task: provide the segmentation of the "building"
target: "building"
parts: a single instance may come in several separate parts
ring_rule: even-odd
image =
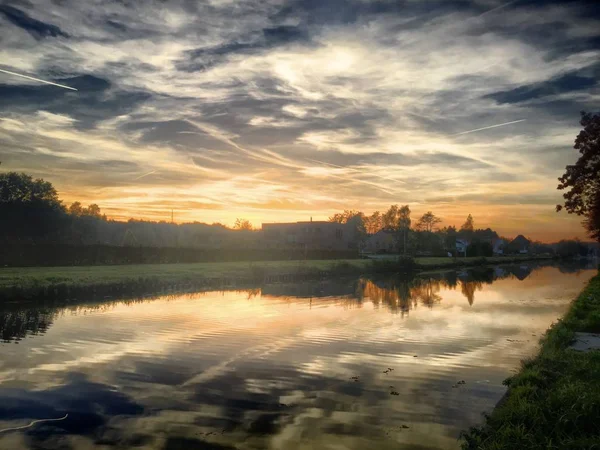
[[[503,239],[499,238],[495,239],[493,239],[491,243],[492,244],[493,252],[494,255],[503,255],[507,244],[507,241]]]
[[[352,225],[325,221],[312,221],[306,222],[282,223],[266,223],[262,224],[263,242],[266,248],[275,248],[279,249],[292,248],[297,248],[309,250],[331,250],[344,251],[353,250],[358,248],[358,240],[354,229]]]
[[[510,242],[509,247],[512,253],[526,254],[529,253],[529,250],[531,243],[529,240],[522,235],[518,235],[514,240]]]
[[[397,233],[390,230],[381,230],[376,233],[369,236],[365,241],[364,250],[367,253],[395,253],[399,252],[399,248],[397,236]]]

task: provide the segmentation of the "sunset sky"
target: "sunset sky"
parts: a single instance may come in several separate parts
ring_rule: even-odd
[[[224,0],[145,2],[17,0],[0,5],[0,153],[1,170],[21,171],[52,181],[64,202],[97,203],[111,218],[169,220],[173,208],[176,221],[222,222],[231,226],[238,216],[255,223],[323,219],[342,209],[385,210],[391,204],[410,204],[415,219],[429,209],[443,219],[443,225],[460,225],[471,212],[477,227],[490,227],[509,237],[520,233],[544,241],[584,235],[579,218],[553,212],[562,195],[555,186],[566,165],[577,161],[573,141],[579,130],[579,110],[597,110],[600,103],[600,8],[592,2],[494,1]],[[73,90],[20,77],[4,71],[26,75],[77,89]]]

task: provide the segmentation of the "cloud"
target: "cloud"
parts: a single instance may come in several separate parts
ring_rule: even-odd
[[[576,91],[587,90],[594,87],[597,83],[597,76],[582,76],[576,73],[569,73],[546,81],[523,86],[510,90],[489,94],[485,97],[496,100],[499,104],[508,103],[518,103],[549,96],[573,92]],[[596,71],[600,74],[600,65]]]
[[[26,13],[19,9],[8,5],[0,5],[0,14],[4,15],[5,18],[13,24],[25,30],[38,40],[47,37],[63,37],[67,38],[70,36],[57,26],[37,20],[31,17]]]
[[[79,89],[72,92],[0,74],[0,141],[3,146],[3,168],[25,170],[50,179],[69,200],[97,195],[115,216],[144,215],[144,209],[160,215],[179,205],[183,211],[195,201],[200,205],[217,205],[214,210],[186,211],[184,219],[231,222],[242,214],[256,221],[293,220],[308,216],[327,217],[337,208],[384,209],[391,203],[412,203],[417,210],[435,208],[428,201],[439,193],[465,201],[452,203],[456,211],[443,210],[448,217],[463,216],[471,201],[462,195],[480,195],[483,203],[488,192],[518,190],[524,181],[536,186],[537,207],[547,207],[543,195],[554,195],[554,180],[576,155],[570,148],[577,132],[578,110],[594,108],[600,100],[597,80],[599,49],[598,17],[587,2],[438,1],[434,2],[338,0],[332,2],[285,0],[193,3],[173,0],[163,7],[123,2],[82,4],[71,0],[47,6],[34,0],[0,12],[0,58],[2,69],[31,74]],[[157,172],[134,181],[152,198],[144,200],[134,191],[124,200],[121,191],[143,173]],[[106,174],[103,161],[123,161],[123,165]],[[516,126],[487,127],[526,119]],[[477,133],[454,135],[479,128]],[[517,206],[525,216],[528,206]]]

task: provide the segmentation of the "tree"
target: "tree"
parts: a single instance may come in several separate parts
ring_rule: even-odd
[[[391,205],[389,209],[383,214],[382,219],[382,228],[390,230],[398,230],[399,214],[400,214],[399,210],[398,205]]]
[[[83,208],[81,203],[77,201],[76,201],[69,206],[68,210],[69,214],[73,215],[74,216],[81,216],[83,213]]]
[[[595,114],[582,112],[580,123],[583,128],[578,135],[575,141],[574,147],[581,155],[575,165],[567,165],[564,173],[559,179],[558,190],[569,190],[563,194],[565,208],[569,214],[575,214],[586,217],[583,223],[590,235],[600,241],[600,114]],[[560,211],[564,205],[557,205],[555,210]]]
[[[419,220],[416,226],[417,230],[422,231],[433,232],[436,225],[441,223],[441,219],[436,216],[430,211],[426,212]]]
[[[366,236],[367,232],[366,227],[366,216],[362,212],[355,210],[344,210],[344,212],[335,214],[329,218],[329,222],[334,222],[346,224],[350,224],[354,230],[356,239],[360,242],[362,242]]]
[[[64,208],[53,185],[41,179],[34,180],[31,176],[23,173],[9,172],[0,174],[0,237],[8,239],[35,238],[46,238],[52,233],[59,231],[65,217]]]
[[[442,234],[444,238],[444,246],[446,251],[449,251],[455,254],[456,248],[456,244],[457,232],[456,227],[452,226],[448,226],[441,230]]]
[[[0,203],[18,203],[37,202],[51,208],[62,208],[57,192],[51,183],[47,182],[42,179],[33,180],[32,177],[24,173],[9,172],[0,174]]]
[[[410,230],[411,220],[410,216],[411,212],[408,205],[403,205],[400,209],[398,213],[398,230],[402,233],[403,245],[403,254],[406,254],[407,246],[407,236]]]
[[[337,213],[330,217],[329,216],[329,221],[332,222],[342,223],[346,223],[351,219],[356,216],[363,216],[365,215],[361,212],[356,210],[345,210],[341,213]]]
[[[88,216],[97,218],[101,218],[101,212],[100,207],[96,204],[91,204],[84,210],[83,214]]]
[[[461,231],[473,232],[474,230],[474,220],[471,214],[469,214],[467,218],[465,223],[461,226]]]
[[[253,227],[250,221],[246,219],[238,218],[237,218],[234,225],[233,229],[238,230],[252,231]]]
[[[365,217],[365,224],[366,230],[368,234],[375,234],[383,228],[383,221],[381,213],[379,211],[375,211],[369,216]]]

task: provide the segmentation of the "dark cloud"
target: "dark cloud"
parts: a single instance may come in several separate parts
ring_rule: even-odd
[[[59,114],[67,115],[76,120],[74,127],[82,129],[93,128],[98,122],[104,120],[130,112],[142,103],[150,99],[151,95],[144,92],[128,91],[114,88],[109,80],[91,75],[82,75],[68,78],[55,78],[51,81],[79,89],[75,92],[44,84],[34,85],[14,85],[0,84],[0,96],[3,100],[0,106],[0,111],[4,110],[13,113],[33,113],[41,110]]]
[[[502,91],[486,95],[484,98],[490,98],[501,104],[506,103],[518,103],[568,92],[579,91],[591,88],[595,86],[598,78],[594,76],[582,76],[577,72],[563,75],[547,81],[523,86],[507,91]]]
[[[241,54],[253,54],[275,48],[275,47],[298,43],[308,44],[310,40],[309,34],[307,29],[302,27],[286,25],[273,26],[275,27],[264,28],[260,31],[239,36],[238,38],[229,42],[212,47],[200,48],[186,52],[187,58],[177,63],[177,69],[190,72],[209,70],[208,69],[226,60],[229,56]]]
[[[325,2],[318,0],[292,0],[285,3],[280,10],[271,16],[272,20],[285,20],[295,19],[310,25],[346,25],[353,24],[362,20],[369,20],[384,16],[394,16],[407,17],[425,15],[427,20],[434,16],[438,16],[458,11],[478,10],[477,6],[470,0],[431,1],[426,3],[401,0],[375,0],[371,1],[353,0],[334,0]]]
[[[67,38],[70,36],[57,26],[40,21],[33,18],[23,11],[17,8],[7,5],[0,5],[0,14],[4,15],[11,23],[27,31],[31,35],[38,40],[48,37],[63,37]]]

